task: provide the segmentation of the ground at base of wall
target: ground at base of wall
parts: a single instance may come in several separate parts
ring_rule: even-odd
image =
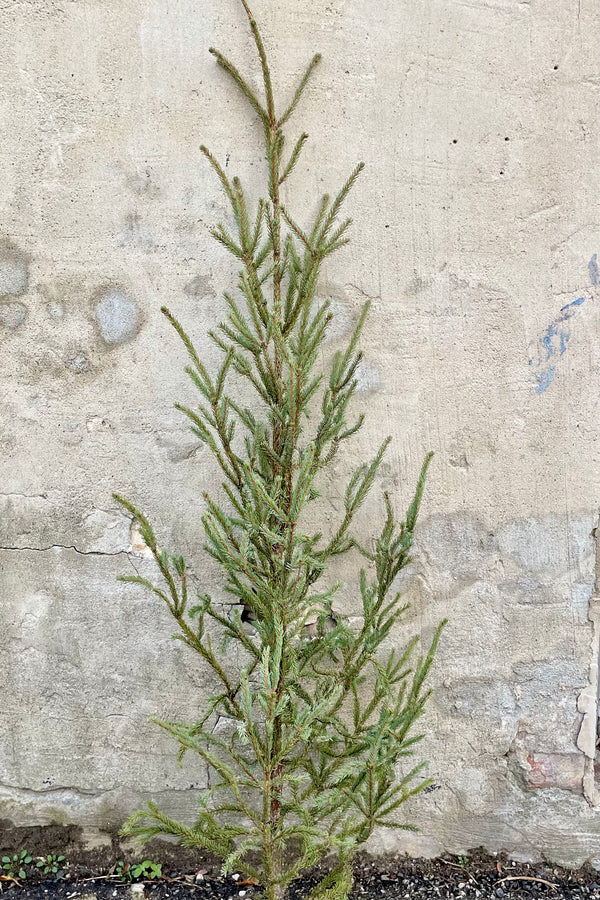
[[[442,900],[501,900],[548,897],[557,900],[575,900],[579,898],[594,898],[600,900],[600,873],[590,869],[571,871],[541,864],[521,864],[478,852],[468,857],[451,857],[437,860],[380,858],[372,860],[365,858],[356,864],[354,886],[350,897],[359,900]],[[61,880],[29,880],[19,885],[3,883],[3,894],[7,900],[147,900],[254,900],[260,893],[260,887],[242,882],[239,876],[221,876],[217,866],[193,874],[182,873],[165,867],[162,879],[134,884],[123,884],[117,875],[92,873],[83,866],[70,865]],[[326,871],[318,869],[289,889],[288,900],[304,900]]]

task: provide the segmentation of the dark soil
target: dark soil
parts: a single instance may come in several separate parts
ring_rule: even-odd
[[[511,862],[502,857],[492,857],[479,852],[466,857],[449,857],[433,860],[394,858],[362,859],[357,862],[352,898],[363,900],[403,900],[464,898],[468,900],[504,900],[548,897],[557,900],[573,900],[581,898],[600,898],[600,874],[590,869],[571,871],[546,865],[530,865]],[[235,900],[253,900],[260,890],[257,886],[244,884],[241,877],[222,877],[217,866],[208,866],[198,874],[181,872],[162,866],[166,873],[160,881],[145,882],[132,892],[132,886],[121,882],[111,871],[92,872],[83,864],[72,864],[66,868],[64,878],[58,880],[36,880],[35,874],[17,886],[6,881],[0,883],[7,900],[83,900],[84,894],[93,894],[100,900]],[[325,870],[316,870],[289,890],[289,900],[303,900],[323,875]]]

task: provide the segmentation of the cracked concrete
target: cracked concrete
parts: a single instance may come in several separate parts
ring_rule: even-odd
[[[49,551],[60,550],[71,550],[81,555],[104,556],[117,556],[122,555],[129,556],[128,552],[124,550],[109,552],[97,550],[83,550],[79,549],[73,545],[69,546],[65,545],[51,545],[51,546],[39,548],[22,546],[18,547],[0,547],[0,551],[16,552],[25,551],[29,551],[39,553],[45,553]]]
[[[577,747],[585,754],[584,771],[582,787],[585,798],[592,807],[597,807],[600,802],[600,797],[596,783],[595,767],[599,734],[599,676],[600,654],[600,522],[593,531],[596,549],[594,587],[589,601],[588,616],[592,626],[589,655],[589,683],[579,695],[577,703],[578,710],[583,716],[581,725],[577,738]]]
[[[106,815],[117,825],[128,798],[163,794],[174,813],[180,791],[184,793],[184,806],[191,808],[193,800],[186,795],[191,783],[205,784],[205,768],[190,759],[184,773],[173,762],[171,741],[147,720],[161,708],[170,718],[194,718],[196,707],[197,681],[207,681],[173,644],[168,619],[161,610],[153,617],[151,631],[158,625],[163,632],[151,649],[148,643],[148,602],[138,592],[114,588],[116,575],[126,570],[126,560],[111,554],[62,552],[54,553],[0,551],[0,566],[6,591],[0,613],[4,639],[0,654],[4,688],[0,719],[0,731],[4,736],[0,756],[0,806],[3,818],[22,824],[58,824],[100,825]],[[165,705],[175,679],[184,690],[179,701],[173,695]],[[136,559],[136,567],[151,575],[148,561]],[[61,583],[60,571],[68,572],[68,583]]]
[[[370,535],[382,520],[381,489],[405,510],[425,451],[435,450],[412,566],[399,584],[412,608],[392,639],[399,644],[417,627],[427,639],[442,615],[451,620],[436,661],[421,747],[436,788],[411,802],[407,815],[422,831],[377,833],[369,848],[437,855],[482,846],[518,856],[600,866],[600,828],[594,782],[597,669],[600,637],[594,538],[600,504],[598,421],[598,187],[597,44],[600,10],[588,0],[498,4],[380,0],[376,14],[361,0],[326,5],[314,0],[254,0],[283,97],[315,49],[325,58],[296,121],[312,135],[285,201],[305,221],[320,190],[335,190],[360,158],[367,164],[347,209],[355,220],[351,247],[330,260],[318,291],[337,312],[324,357],[341,347],[367,296],[374,304],[362,341],[365,359],[355,411],[367,413],[367,425],[321,485],[320,512],[331,522],[342,508],[344,479],[390,433],[394,442],[357,527]],[[219,493],[220,474],[172,404],[194,402],[183,351],[158,309],[165,302],[185,325],[212,371],[219,356],[204,336],[222,320],[221,291],[235,285],[236,269],[209,236],[209,227],[228,213],[213,174],[199,159],[200,136],[256,196],[263,161],[259,130],[206,51],[210,42],[246,64],[250,43],[236,0],[160,2],[47,3],[5,4],[0,67],[5,98],[0,256],[0,459],[0,820],[18,825],[79,825],[91,842],[147,799],[159,799],[166,811],[192,819],[206,768],[188,755],[179,770],[170,740],[147,721],[151,715],[192,721],[212,687],[205,671],[171,637],[169,618],[149,596],[114,581],[118,573],[154,571],[140,536],[110,498],[117,489],[150,515],[162,546],[185,553],[198,585],[229,605],[213,561],[202,554],[201,492]],[[357,560],[331,574],[344,580],[335,611],[357,617]]]

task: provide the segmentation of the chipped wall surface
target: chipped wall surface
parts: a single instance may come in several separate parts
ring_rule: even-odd
[[[312,137],[285,198],[300,219],[309,217],[320,191],[335,189],[360,158],[368,164],[350,202],[355,224],[352,247],[327,264],[320,289],[337,312],[328,350],[345,339],[366,297],[373,298],[358,402],[369,422],[323,486],[328,518],[339,508],[346,474],[390,432],[395,439],[378,479],[400,511],[407,503],[425,450],[436,450],[412,566],[401,582],[412,607],[398,643],[415,627],[427,638],[442,615],[451,619],[436,662],[424,744],[434,785],[409,810],[421,833],[377,833],[370,848],[432,855],[483,846],[527,858],[600,865],[600,815],[594,785],[598,644],[594,536],[600,502],[598,444],[598,17],[596,0],[254,0],[284,98],[312,52],[322,50],[325,60],[296,120]],[[219,292],[231,285],[231,262],[209,236],[209,227],[225,213],[224,200],[198,149],[204,141],[257,197],[264,171],[259,128],[206,51],[214,43],[258,76],[237,0],[19,0],[3,4],[0,62],[0,364],[2,368],[0,532],[0,821],[17,825],[76,823],[88,834],[115,831],[127,813],[148,798],[188,818],[207,773],[190,759],[178,769],[170,742],[148,722],[149,717],[192,718],[210,688],[206,672],[173,641],[165,613],[148,597],[114,580],[119,572],[153,572],[139,539],[110,497],[118,489],[151,515],[163,545],[185,552],[198,582],[226,600],[201,549],[200,492],[219,487],[212,461],[173,408],[173,400],[192,400],[181,348],[158,310],[166,302],[186,325],[212,365],[216,358],[204,335],[223,315]],[[348,564],[338,606],[347,615],[356,611],[355,568]],[[382,518],[381,502],[375,495],[364,509],[361,528],[374,530]]]

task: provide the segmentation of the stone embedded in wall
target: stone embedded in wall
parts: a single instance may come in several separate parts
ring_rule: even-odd
[[[68,419],[61,423],[59,427],[59,440],[63,443],[69,446],[75,446],[81,443],[83,439],[81,424],[80,422],[74,419]]]
[[[320,305],[328,301],[330,311],[333,317],[327,329],[326,336],[327,341],[334,342],[341,339],[350,332],[354,324],[352,309],[350,305],[345,291],[341,288],[331,288],[316,299]]]
[[[525,607],[555,606],[558,602],[577,607],[578,618],[584,623],[587,618],[586,604],[593,578],[593,562],[594,546],[590,535],[594,525],[594,513],[579,511],[571,513],[568,521],[561,515],[512,519],[499,525],[497,529],[490,529],[478,518],[465,512],[421,519],[415,538],[413,557],[415,570],[426,577],[431,590],[455,597],[469,584],[480,581],[496,584],[505,601]],[[573,586],[564,579],[571,566],[577,566],[578,595],[571,596]]]
[[[24,293],[27,288],[28,282],[28,265],[27,258],[23,252],[13,247],[6,246],[0,250],[0,296],[2,297],[18,295]]]
[[[187,430],[182,438],[181,432],[170,432],[165,435],[159,433],[156,437],[156,442],[158,447],[165,451],[165,455],[169,462],[178,463],[195,458],[197,459],[206,450],[206,445],[198,440],[187,440]]]
[[[445,682],[434,698],[437,707],[454,721],[453,728],[460,732],[464,727],[485,730],[487,749],[493,748],[493,752],[500,754],[508,750],[517,728],[518,712],[514,694],[510,686],[493,680],[475,679],[467,679],[461,682]],[[462,725],[458,723],[462,720],[470,720]]]
[[[449,713],[464,716],[469,716],[473,714],[497,717],[501,711],[506,715],[515,716],[515,698],[510,686],[490,680],[473,679],[454,684],[444,682],[444,688],[446,689],[445,700],[440,697],[438,702],[443,706],[449,703]]]
[[[504,597],[508,598],[512,601],[524,605],[534,605],[555,604],[557,595],[552,585],[545,585],[528,575],[524,574],[511,581],[507,581],[499,583],[499,588]]]
[[[593,585],[594,579],[591,575],[587,581],[576,581],[571,585],[570,596],[571,608],[574,614],[581,623],[587,623],[589,617],[590,603],[593,593]]]
[[[507,779],[506,765],[503,756],[499,760],[496,756],[497,761],[493,767],[482,766],[479,760],[465,760],[463,765],[453,770],[451,779],[448,779],[453,796],[460,800],[460,805],[469,813],[476,816],[494,816],[497,812],[499,806],[511,794],[511,786]]]
[[[494,536],[479,519],[467,513],[457,513],[446,516],[433,516],[421,519],[416,537],[413,556],[417,571],[424,570],[433,590],[446,590],[455,595],[466,584],[484,579],[492,573],[499,557],[498,547]]]
[[[7,492],[0,494],[0,546],[9,547],[17,547],[30,545],[31,535],[35,530],[39,536],[37,540],[40,547],[53,543],[52,533],[53,525],[49,524],[52,518],[52,507],[49,503],[48,494],[30,494],[15,491],[14,493]],[[3,447],[2,452],[2,461],[7,462],[7,454]]]
[[[199,274],[184,286],[184,293],[189,296],[196,298],[215,297],[216,293],[209,275],[205,275]]]
[[[472,466],[465,452],[464,451],[460,452],[452,452],[449,457],[448,462],[451,467],[460,469],[467,470]]]
[[[578,794],[582,794],[585,756],[581,753],[574,753],[566,754],[554,753],[528,752],[521,747],[511,752],[509,757],[511,767],[519,782],[528,790],[534,790],[546,788],[555,788]]]
[[[97,298],[95,304],[95,315],[102,339],[108,346],[117,346],[134,338],[140,328],[140,313],[136,302],[123,290],[117,287],[108,287]]]
[[[111,554],[127,552],[129,541],[129,520],[118,511],[95,509],[86,515],[81,524],[80,548],[87,552]]]
[[[0,325],[10,330],[16,330],[25,320],[27,313],[26,307],[21,302],[10,302],[8,303],[0,303]]]
[[[593,553],[593,543],[591,539],[591,532],[595,522],[593,514],[582,514],[572,517],[568,524],[567,539],[565,539],[566,523],[561,516],[547,516],[540,519],[532,517],[512,520],[500,526],[497,531],[497,541],[503,556],[510,559],[532,576],[542,576],[544,581],[557,577]]]
[[[381,384],[381,377],[379,371],[373,366],[363,360],[361,362],[356,375],[358,393],[370,393],[377,390]]]
[[[585,764],[585,754],[577,751],[574,739],[564,739],[565,723],[556,721],[549,704],[543,700],[538,691],[536,695],[536,702],[540,709],[540,720],[534,721],[525,714],[519,724],[518,730],[507,755],[508,764],[519,785],[529,791],[544,788],[554,788],[578,794],[583,793],[583,780]],[[545,733],[540,721],[544,721],[544,712],[546,718],[552,720]],[[553,706],[561,706],[560,697],[555,696]]]
[[[110,421],[101,416],[93,415],[88,418],[86,422],[86,428],[89,434],[101,433],[105,433],[110,431],[112,427]]]
[[[59,320],[64,317],[64,307],[62,303],[58,301],[51,301],[46,305],[46,310],[48,314],[52,319]]]
[[[90,361],[84,352],[77,352],[68,356],[64,363],[68,369],[78,374],[85,372],[90,370],[91,366]]]
[[[7,589],[0,607],[0,630],[4,637],[3,702],[0,711],[0,732],[15,737],[1,759],[0,820],[18,821],[20,825],[71,824],[117,830],[129,813],[144,804],[146,798],[159,795],[167,813],[193,817],[197,809],[197,794],[189,788],[192,783],[202,788],[206,783],[206,763],[189,755],[182,770],[175,765],[173,741],[148,721],[149,717],[166,711],[179,721],[193,721],[197,707],[194,663],[170,637],[169,613],[158,603],[151,604],[136,586],[116,585],[116,576],[132,570],[124,555],[110,555],[122,540],[126,549],[129,523],[125,516],[98,511],[82,523],[89,538],[85,554],[68,548],[16,552],[0,551]],[[141,575],[153,578],[153,569],[140,559],[135,564]],[[68,590],[55,575],[67,570],[72,578]],[[179,693],[174,704],[169,696],[170,685],[177,680]],[[95,533],[101,549],[89,552]],[[208,682],[204,669],[199,677]],[[135,773],[129,774],[132,760]]]

